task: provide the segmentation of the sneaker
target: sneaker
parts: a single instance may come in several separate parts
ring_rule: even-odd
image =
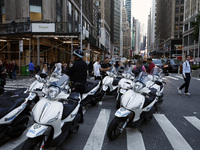
[[[184,94],[190,96],[190,93],[188,92]]]
[[[182,92],[178,87],[178,93],[181,94],[182,94]]]

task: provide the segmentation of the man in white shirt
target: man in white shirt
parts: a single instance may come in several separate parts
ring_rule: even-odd
[[[99,60],[99,59],[98,57],[96,61],[93,65],[94,73],[95,80],[101,80],[101,76],[100,71],[101,66]]]
[[[185,89],[185,93],[186,95],[190,95],[190,93],[188,91],[189,86],[190,82],[191,77],[192,79],[191,73],[191,69],[189,61],[190,63],[190,56],[188,55],[186,56],[186,60],[183,64],[183,67],[182,74],[185,82],[182,86],[178,88],[178,93],[181,94],[182,94],[182,91],[181,91],[184,87]]]

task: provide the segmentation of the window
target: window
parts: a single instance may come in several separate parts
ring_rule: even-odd
[[[38,21],[42,20],[42,0],[30,0],[30,20],[33,21]]]
[[[181,0],[181,4],[184,4],[184,0]]]
[[[179,17],[177,15],[175,18],[175,21],[178,21],[179,19]]]
[[[75,10],[75,21],[77,21],[78,23],[79,19],[78,12],[79,11]]]
[[[67,5],[68,7],[68,14],[71,15],[72,15],[72,7],[71,2],[68,1]]]
[[[176,4],[179,4],[179,0],[176,0]]]
[[[194,41],[193,34],[190,34],[189,37],[189,45],[194,45]]]
[[[180,13],[184,13],[184,6],[181,6],[180,9]]]
[[[62,0],[57,0],[56,6],[57,18],[57,22],[62,22]]]
[[[183,15],[180,16],[180,21],[183,21]]]
[[[0,14],[1,12],[0,19],[0,23],[5,23],[5,8],[4,4],[0,4]]]
[[[188,29],[188,24],[186,24],[185,27],[185,31],[189,30]]]
[[[175,12],[178,13],[179,13],[179,7],[176,7]]]
[[[185,36],[184,39],[184,46],[188,46],[188,36]]]

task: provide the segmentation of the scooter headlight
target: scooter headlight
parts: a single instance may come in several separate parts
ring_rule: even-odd
[[[58,95],[60,91],[59,87],[56,87],[53,86],[49,87],[48,91],[48,95],[49,99],[53,99]]]
[[[134,86],[134,91],[138,92],[143,88],[143,84],[139,82],[136,82]]]

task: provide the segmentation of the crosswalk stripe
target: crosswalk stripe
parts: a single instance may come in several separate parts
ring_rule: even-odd
[[[111,110],[106,109],[102,109],[96,122],[88,139],[86,144],[84,148],[84,150],[101,150],[103,142],[107,127],[108,123]]]
[[[166,135],[171,144],[173,148],[173,149],[178,150],[192,150],[192,148],[190,146],[178,131],[163,114],[154,114],[154,116],[160,126]]]
[[[137,129],[128,128],[126,129],[127,133],[127,150],[145,150],[145,147],[142,135]]]
[[[176,75],[178,76],[175,77],[182,79],[184,78],[181,76]]]
[[[176,78],[171,76],[169,76],[167,77],[175,80],[180,80]]]
[[[200,121],[197,117],[193,116],[185,116],[184,118],[188,121],[195,127],[199,130],[200,130]]]

